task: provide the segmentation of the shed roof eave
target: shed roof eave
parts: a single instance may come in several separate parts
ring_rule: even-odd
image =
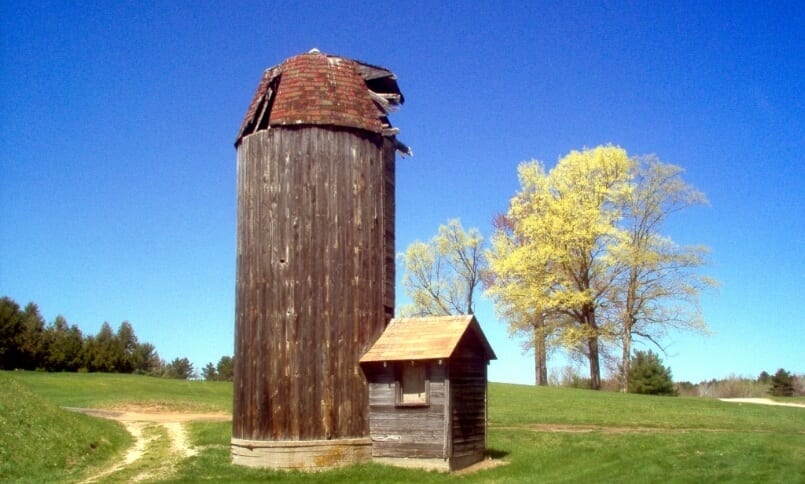
[[[469,333],[473,334],[480,345],[486,360],[497,359],[495,354],[484,335],[479,324],[473,315],[414,318],[394,318],[381,336],[359,361],[363,363],[371,362],[448,359],[452,357],[461,340]]]

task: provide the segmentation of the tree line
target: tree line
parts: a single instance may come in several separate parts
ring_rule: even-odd
[[[779,397],[805,396],[805,374],[796,375],[780,367],[773,375],[763,370],[756,378],[734,375],[719,379],[713,379],[694,383],[687,381],[681,381],[676,384],[680,393],[687,396],[692,396],[716,398],[744,398],[751,397],[755,398],[768,396]]]
[[[162,360],[153,344],[139,341],[131,324],[124,320],[115,332],[108,322],[104,322],[96,335],[84,335],[76,324],[70,325],[64,317],[59,315],[51,323],[46,325],[37,305],[31,301],[23,309],[11,298],[5,296],[0,299],[0,370],[82,371],[91,372],[134,373],[180,379],[196,378],[196,372],[188,358],[176,358],[168,363]]]
[[[518,167],[520,188],[510,200],[508,210],[494,218],[491,242],[487,245],[477,228],[465,231],[457,219],[440,227],[436,236],[428,242],[414,242],[400,257],[404,266],[403,287],[412,303],[401,310],[404,315],[472,314],[476,289],[482,286],[494,303],[497,314],[509,325],[510,334],[523,338],[525,348],[534,350],[536,384],[548,384],[547,357],[553,349],[561,348],[589,362],[591,389],[601,389],[601,360],[616,368],[622,390],[629,390],[634,341],[639,340],[662,349],[662,340],[671,328],[704,333],[708,331],[699,307],[700,292],[717,286],[714,280],[699,273],[709,250],[704,246],[680,245],[662,232],[668,217],[686,208],[707,202],[705,195],[682,180],[682,169],[651,156],[631,156],[619,146],[603,146],[568,153],[550,170],[539,160],[523,162]]]

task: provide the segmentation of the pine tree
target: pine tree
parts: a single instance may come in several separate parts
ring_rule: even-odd
[[[168,378],[181,379],[191,379],[196,377],[196,375],[192,364],[187,357],[182,358],[176,358],[166,365],[164,376]]]
[[[664,367],[658,355],[650,350],[646,352],[640,351],[636,351],[630,362],[628,389],[629,393],[675,396],[679,394],[673,384],[670,368]]]
[[[233,381],[234,365],[234,361],[232,357],[228,356],[222,356],[218,363],[216,367],[217,377],[221,381]]]
[[[208,362],[202,370],[202,378],[207,381],[214,381],[218,380],[218,377],[215,366],[212,362]]]
[[[768,392],[773,396],[784,396],[789,397],[794,395],[794,381],[792,375],[788,372],[781,368],[780,368],[771,379],[771,386]]]
[[[21,363],[23,358],[18,342],[18,340],[23,331],[23,315],[19,305],[13,300],[7,297],[2,297],[0,300],[0,369],[7,370],[12,370],[21,367]]]

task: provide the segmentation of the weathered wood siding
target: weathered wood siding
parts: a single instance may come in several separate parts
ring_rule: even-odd
[[[401,407],[395,405],[395,366],[391,364],[384,368],[381,364],[375,364],[365,367],[369,373],[370,389],[370,421],[373,457],[414,458],[445,458],[445,426],[446,380],[445,366],[432,363],[429,369],[429,405],[418,407]]]
[[[450,361],[451,431],[451,458],[458,459],[473,456],[483,457],[486,445],[487,401],[487,363],[480,351],[480,346],[472,335],[466,334],[459,344]]]
[[[365,437],[369,434],[367,385],[357,361],[379,336],[394,313],[394,153],[391,141],[364,131],[312,126],[271,128],[246,136],[238,148],[238,199],[235,364],[233,419],[233,438],[256,440],[308,440]]]

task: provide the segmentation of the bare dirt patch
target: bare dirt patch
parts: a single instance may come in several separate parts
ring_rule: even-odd
[[[86,483],[91,483],[131,467],[135,467],[145,454],[148,449],[160,435],[166,435],[169,442],[169,455],[165,462],[175,462],[196,455],[198,451],[190,444],[184,424],[191,421],[226,421],[231,420],[231,415],[224,413],[198,413],[174,411],[161,411],[152,407],[129,407],[125,409],[94,409],[65,407],[65,409],[86,414],[91,416],[104,418],[121,422],[134,439],[134,444],[127,451],[121,460],[84,481]],[[157,474],[168,474],[172,465],[168,464],[163,468],[149,469],[129,480],[136,481],[144,480]],[[145,432],[155,425],[163,427],[166,432]]]
[[[122,422],[152,422],[156,423],[175,422],[202,421],[224,421],[231,420],[231,415],[220,412],[197,413],[191,412],[167,411],[154,410],[147,408],[139,408],[131,407],[127,409],[98,409],[65,407],[66,410],[78,412],[97,417],[105,418]]]
[[[630,427],[604,426],[581,424],[528,424],[530,425],[510,426],[498,426],[490,425],[490,428],[506,430],[525,430],[542,433],[592,433],[594,432],[608,434],[649,433],[676,433],[699,432],[724,432],[729,430],[706,428],[684,428],[680,427],[676,428],[658,427]]]
[[[798,403],[780,402],[776,401],[766,398],[720,398],[721,401],[737,403],[761,404],[766,405],[781,406],[794,407],[805,408],[805,404]]]
[[[498,458],[488,457],[480,461],[467,467],[452,473],[454,475],[463,475],[470,474],[493,468],[504,465],[508,465],[509,461]]]

